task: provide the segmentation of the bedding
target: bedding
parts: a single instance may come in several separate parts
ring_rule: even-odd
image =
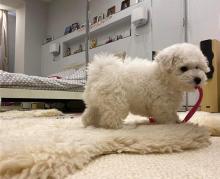
[[[74,71],[73,70],[71,75],[69,72],[69,75],[65,77],[64,75],[59,78],[61,79],[53,78],[34,76],[32,76],[19,73],[10,73],[3,71],[0,70],[0,88],[15,88],[43,90],[53,90],[74,91],[83,91],[84,87],[86,81],[83,75],[83,72],[84,74],[83,68]],[[58,76],[59,74],[55,75]]]
[[[71,80],[85,80],[86,78],[86,66],[82,66],[78,68],[73,68],[69,69],[56,73],[49,75],[52,76],[56,76],[62,79]]]

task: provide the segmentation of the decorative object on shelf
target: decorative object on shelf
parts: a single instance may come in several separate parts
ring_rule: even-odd
[[[117,7],[113,6],[107,10],[107,17],[111,15],[115,14],[115,10],[116,8]]]
[[[68,48],[66,50],[65,56],[70,56],[71,54],[71,50],[72,49]]]
[[[85,24],[82,24],[80,28],[82,29],[85,28]]]
[[[65,29],[64,35],[66,35],[72,32],[72,30],[71,26],[67,26]]]
[[[98,22],[100,22],[104,19],[103,18],[100,14],[100,16],[98,16]]]
[[[123,10],[130,6],[130,0],[124,0],[123,2],[122,0],[121,6],[121,10]]]
[[[123,36],[121,35],[117,35],[116,38],[117,40],[122,39],[123,39]]]
[[[109,36],[109,38],[106,42],[106,44],[113,42],[115,40],[113,38]]]
[[[71,26],[71,32],[75,32],[73,31],[80,29],[80,24],[78,23],[73,23]]]
[[[44,41],[44,43],[48,43],[52,41],[53,39],[54,41],[54,39],[53,35],[47,35]]]
[[[95,16],[93,19],[93,23],[91,24],[96,24],[98,21],[98,16]]]
[[[90,49],[97,47],[97,39],[93,39],[91,40]]]
[[[82,31],[85,30],[85,24],[82,24],[78,30],[78,31]]]
[[[82,52],[83,50],[82,44],[80,44],[78,49],[74,51],[74,55],[75,54]]]

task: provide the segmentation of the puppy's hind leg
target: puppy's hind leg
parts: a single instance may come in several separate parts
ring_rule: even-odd
[[[128,108],[126,104],[125,105],[121,104],[122,105],[117,105],[117,103],[113,103],[111,106],[108,102],[108,105],[104,106],[101,106],[103,107],[98,110],[100,110],[99,127],[114,129],[122,128],[123,122],[123,120],[127,117],[128,113]]]
[[[98,119],[99,121],[98,117],[99,119],[98,114],[98,109],[94,107],[87,107],[83,113],[82,116],[82,122],[85,127],[92,125],[97,126],[98,121],[97,123]]]

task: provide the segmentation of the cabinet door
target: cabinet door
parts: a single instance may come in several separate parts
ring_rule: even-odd
[[[184,41],[184,28],[183,24],[184,16],[184,0],[153,0],[152,3],[152,27],[153,45],[153,49],[156,51],[166,47],[175,43],[179,43]]]

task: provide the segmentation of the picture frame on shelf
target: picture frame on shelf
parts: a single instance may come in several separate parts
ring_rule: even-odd
[[[117,7],[114,6],[110,7],[107,11],[107,17],[111,15],[115,14],[116,10],[116,8]]]
[[[72,32],[72,30],[71,26],[67,26],[65,29],[64,35],[66,35]]]
[[[122,0],[121,6],[121,10],[123,10],[129,7],[130,5],[130,0],[124,0],[123,2]]]
[[[71,26],[71,32],[75,32],[73,31],[80,29],[80,24],[78,23],[73,23]]]

